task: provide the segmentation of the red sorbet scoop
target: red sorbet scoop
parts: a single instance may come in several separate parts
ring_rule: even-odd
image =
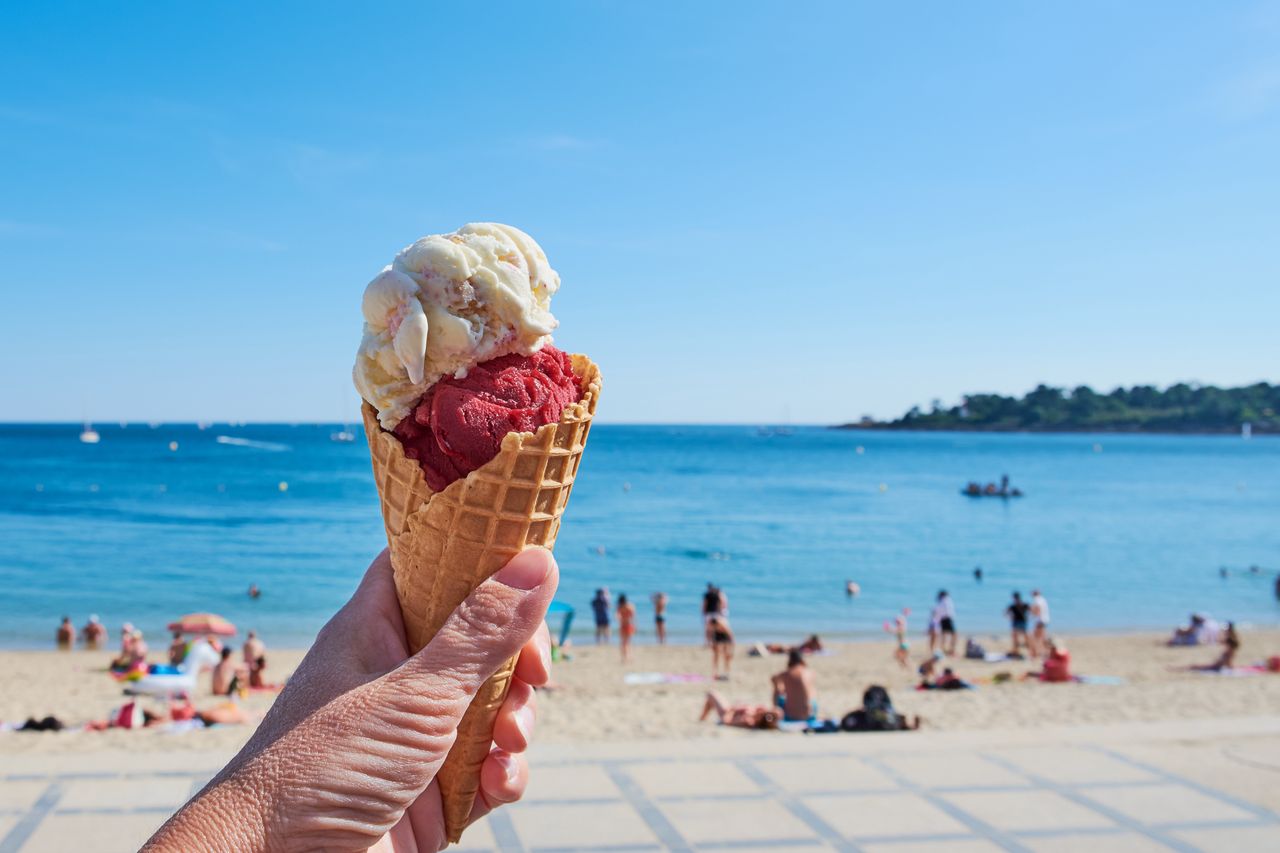
[[[512,432],[533,432],[545,424],[559,421],[565,407],[580,400],[581,392],[568,355],[548,345],[530,356],[506,355],[474,366],[465,378],[443,377],[431,387],[408,416],[392,430],[408,457],[419,461],[430,489],[438,492],[496,457],[505,434]]]

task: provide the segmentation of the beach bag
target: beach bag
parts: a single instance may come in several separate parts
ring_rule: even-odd
[[[983,660],[985,659],[986,651],[984,647],[973,639],[969,638],[966,643],[965,652],[965,658]]]

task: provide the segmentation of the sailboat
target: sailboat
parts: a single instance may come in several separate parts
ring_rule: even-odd
[[[345,419],[341,430],[330,434],[331,441],[345,443],[354,442],[355,436],[351,429],[350,422]],[[347,403],[345,392],[342,399],[342,408],[344,412],[347,410],[346,401]]]
[[[82,443],[89,444],[96,444],[100,442],[100,436],[98,432],[94,430],[90,422],[86,420],[84,423],[83,430],[78,438]]]

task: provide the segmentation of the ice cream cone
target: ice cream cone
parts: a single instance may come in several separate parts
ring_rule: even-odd
[[[410,653],[422,649],[469,594],[527,545],[553,547],[579,464],[598,400],[601,381],[598,367],[585,356],[573,355],[573,367],[581,389],[581,400],[565,409],[558,423],[547,424],[534,433],[508,433],[495,459],[439,492],[430,491],[418,461],[406,457],[396,436],[380,428],[375,410],[366,403],[362,410]],[[507,692],[516,660],[512,658],[478,691],[459,726],[457,739],[437,777],[449,841],[458,841],[469,817],[479,783],[480,766],[490,750],[494,720]]]

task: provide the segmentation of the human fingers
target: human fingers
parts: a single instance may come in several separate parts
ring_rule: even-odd
[[[544,686],[549,680],[551,671],[551,655],[550,636],[545,620],[539,627],[533,638],[522,648],[515,670],[515,677],[534,687]]]
[[[512,680],[508,693],[495,719],[493,739],[498,748],[513,753],[523,752],[531,741],[536,719],[536,696],[532,687],[517,678]]]
[[[523,797],[529,781],[529,766],[524,755],[514,755],[495,748],[486,758],[482,766],[479,790],[468,823],[473,822],[499,806],[515,802]]]
[[[514,557],[507,565],[479,586],[454,612],[429,644],[382,680],[383,697],[405,710],[454,727],[482,684],[507,660],[516,654],[535,635],[557,586],[558,571],[549,551],[532,547]]]

